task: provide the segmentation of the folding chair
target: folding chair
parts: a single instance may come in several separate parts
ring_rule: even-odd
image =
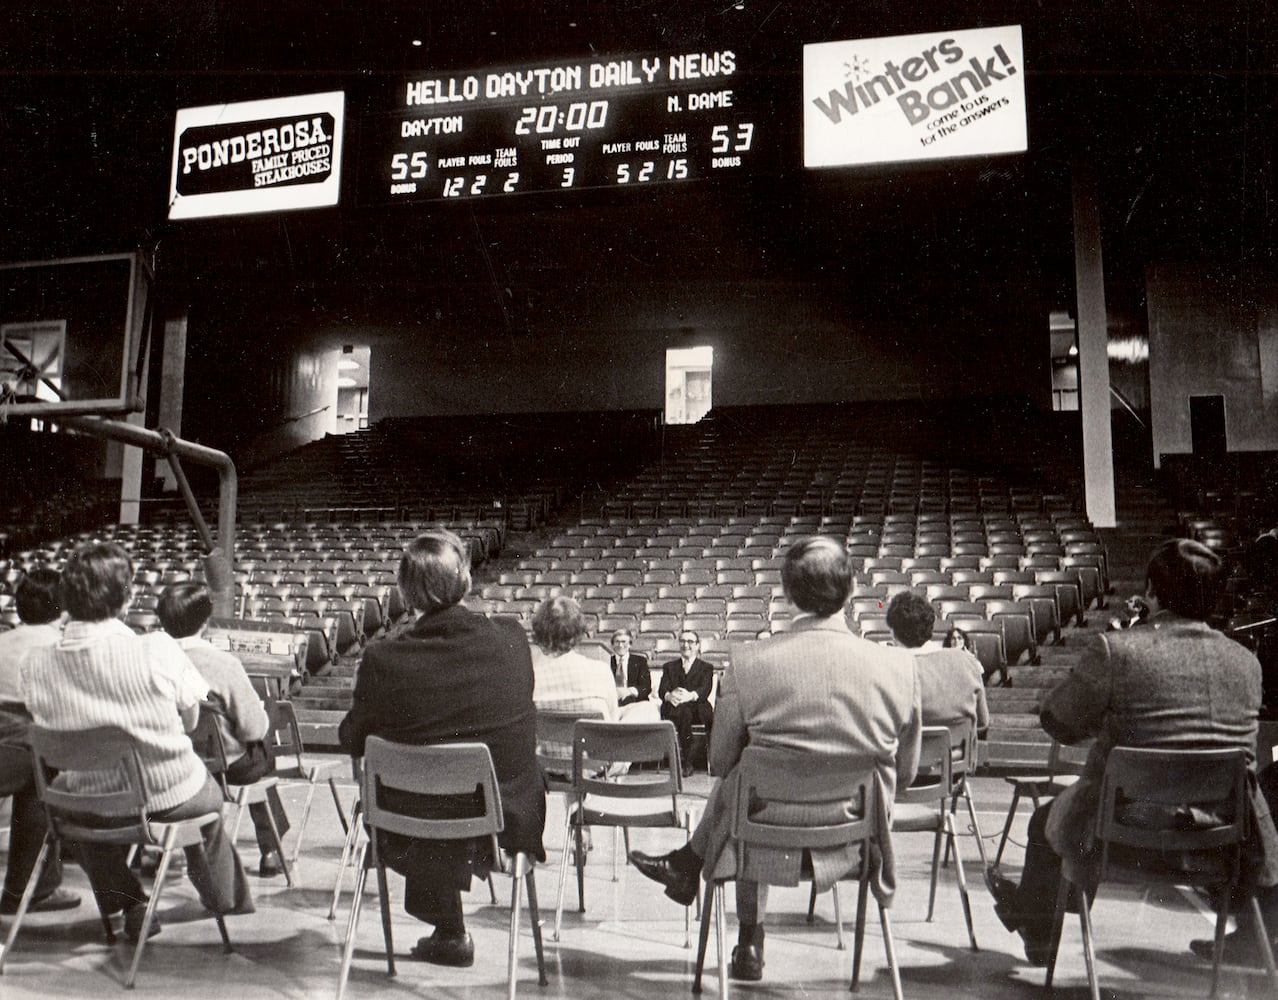
[[[133,988],[174,850],[195,847],[203,851],[202,827],[222,820],[218,812],[172,822],[153,821],[148,815],[142,766],[130,734],[115,727],[63,732],[33,726],[30,730],[36,785],[48,819],[48,832],[22,896],[0,956],[0,973],[10,954],[44,866],[52,850],[67,842],[156,847],[161,851],[154,882],[129,969],[123,987]],[[72,792],[50,784],[52,772],[96,772],[107,787],[124,785],[118,792]],[[121,826],[95,827],[85,817],[119,817]],[[232,950],[222,914],[216,914],[216,922],[227,954]],[[116,941],[109,914],[100,912],[108,943]]]
[[[1054,740],[1049,750],[1045,775],[1006,775],[1004,780],[1013,786],[1013,794],[993,864],[998,865],[1009,836],[1019,802],[1024,795],[1029,795],[1036,810],[1042,800],[1053,798],[1074,782],[1082,771],[1094,740],[1089,740],[1084,743],[1068,746]]]
[[[532,858],[520,851],[509,859],[498,845],[497,835],[505,828],[500,793],[490,751],[483,743],[461,743],[427,746],[397,744],[375,736],[366,740],[361,796],[370,841],[360,847],[356,861],[357,873],[353,902],[344,943],[336,1000],[342,1000],[350,968],[368,867],[376,867],[388,973],[395,974],[390,905],[385,864],[381,844],[382,833],[392,833],[423,840],[457,840],[488,838],[494,862],[512,878],[512,889],[508,965],[508,999],[513,1000],[516,991],[517,951],[520,916],[520,883],[525,887],[541,986],[547,985]],[[425,795],[474,795],[478,790],[483,814],[459,819],[434,819],[414,817],[390,810],[382,802],[383,793],[389,790]]]
[[[559,939],[568,865],[567,841],[570,831],[575,839],[579,912],[585,912],[583,835],[586,827],[620,827],[629,854],[629,828],[681,828],[690,836],[687,819],[680,811],[678,800],[682,783],[677,735],[672,722],[639,723],[578,720],[573,725],[572,793],[573,804],[565,816],[565,850],[561,860],[553,937]],[[636,764],[656,764],[656,770],[634,770]],[[627,773],[618,775],[616,765],[633,765]],[[685,915],[685,934],[690,929]]]
[[[190,735],[196,752],[221,787],[226,801],[235,805],[237,810],[232,829],[238,830],[241,815],[246,807],[256,804],[268,804],[270,790],[278,787],[278,779],[273,773],[249,784],[236,786],[233,793],[225,777],[228,764],[223,734],[219,719],[225,718],[215,705],[208,702],[201,702],[196,729]],[[267,816],[274,846],[281,860],[287,885],[293,887],[292,865],[286,855],[274,815],[268,807]],[[271,748],[268,742],[268,753]]]
[[[972,950],[978,950],[966,880],[959,848],[953,813],[953,802],[966,791],[966,763],[955,769],[952,750],[957,748],[963,761],[970,755],[971,725],[966,719],[951,728],[946,726],[923,727],[918,779],[906,789],[898,788],[892,818],[892,833],[933,832],[934,838],[927,918],[933,920],[936,890],[941,862],[942,843],[953,852],[958,887]],[[975,810],[969,794],[967,802],[975,824]],[[976,835],[980,844],[980,830],[976,826]]]
[[[300,855],[304,835],[314,796],[320,777],[327,772],[330,792],[344,832],[349,830],[335,779],[330,772],[342,764],[340,759],[312,763],[306,760],[295,708],[291,701],[268,696],[263,702],[272,725],[265,740],[277,764],[272,776],[281,783],[306,783],[307,790],[291,857],[286,862],[286,869],[295,866]],[[237,812],[230,834],[233,843],[236,838],[243,813],[241,808]]]
[[[1095,834],[1100,851],[1099,887],[1114,872],[1127,875],[1142,883],[1195,884],[1217,890],[1211,997],[1216,995],[1230,901],[1242,878],[1241,861],[1250,826],[1248,755],[1244,749],[1176,750],[1119,747],[1110,750],[1101,787]],[[1064,860],[1052,926],[1045,985],[1051,987],[1065,911],[1072,892],[1077,891],[1085,961],[1091,1000],[1101,1000],[1095,964],[1090,908],[1095,894],[1087,889],[1087,877],[1068,857]],[[1253,887],[1244,885],[1258,942],[1272,990],[1278,994],[1278,978],[1269,936]],[[1188,872],[1179,866],[1158,867],[1158,855],[1167,852],[1200,852],[1214,862],[1203,870]],[[1170,821],[1154,829],[1147,819],[1150,812],[1168,815],[1169,820],[1192,803],[1197,821],[1186,825]],[[1124,857],[1117,859],[1111,854],[1114,847],[1123,848]]]
[[[737,765],[737,795],[732,814],[731,842],[705,882],[709,898],[702,909],[698,951],[692,991],[699,994],[712,912],[715,920],[721,1000],[728,998],[724,884],[732,879],[758,880],[748,861],[751,848],[778,848],[804,854],[804,877],[811,878],[810,849],[859,847],[860,860],[855,875],[859,882],[851,989],[858,990],[863,946],[867,895],[873,870],[872,847],[878,840],[878,811],[883,805],[877,801],[874,762],[844,755],[832,756],[747,746]],[[787,808],[808,808],[832,815],[842,813],[846,818],[817,825],[783,824],[767,818],[767,805],[771,803]],[[891,927],[886,906],[879,901],[879,914],[895,1000],[903,998]]]

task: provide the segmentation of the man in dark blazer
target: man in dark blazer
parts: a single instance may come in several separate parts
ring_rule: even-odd
[[[1050,931],[1063,856],[1095,875],[1097,857],[1093,835],[1107,753],[1115,746],[1159,748],[1241,748],[1254,752],[1261,698],[1261,670],[1255,655],[1206,624],[1223,587],[1223,562],[1210,548],[1189,539],[1171,539],[1156,547],[1148,565],[1145,596],[1151,611],[1148,620],[1129,629],[1096,635],[1077,667],[1043,699],[1040,718],[1046,732],[1065,745],[1096,738],[1079,780],[1055,799],[1037,808],[1030,819],[1024,867],[1018,884],[991,867],[985,875],[999,917],[1008,929],[1020,933],[1029,962],[1044,965],[1050,960]],[[1253,840],[1245,876],[1262,888],[1278,885],[1278,840],[1268,807],[1252,783]],[[1191,943],[1195,952],[1210,954],[1211,940]]]
[[[919,693],[911,657],[906,651],[879,645],[850,634],[843,612],[855,576],[843,541],[821,536],[796,541],[787,551],[781,574],[787,598],[799,612],[788,632],[736,648],[722,681],[710,751],[711,771],[717,776],[701,819],[686,846],[659,858],[633,851],[629,856],[641,873],[666,886],[666,895],[687,906],[695,899],[700,874],[713,875],[721,856],[734,849],[731,834],[737,791],[736,767],[746,745],[811,754],[814,758],[854,756],[872,765],[880,798],[878,812],[880,852],[875,861],[873,892],[885,906],[896,887],[890,832],[892,801],[897,787],[910,784],[917,770],[921,736]],[[799,881],[804,854],[811,858],[813,879],[822,891],[860,866],[858,846],[801,852],[762,848],[751,852],[748,869],[761,875],[761,882],[737,880],[738,944],[731,955],[730,976],[745,980],[761,980],[763,968],[763,926],[767,884],[794,885]],[[846,803],[803,807],[801,816],[787,803],[785,820],[821,824],[847,819]]]
[[[409,544],[399,565],[398,585],[408,607],[420,613],[408,626],[366,648],[355,683],[352,708],[338,730],[344,752],[361,757],[367,736],[376,735],[395,742],[418,745],[465,741],[484,742],[491,751],[502,799],[505,827],[498,839],[502,847],[544,860],[545,789],[536,758],[533,673],[528,642],[518,622],[475,614],[459,604],[470,585],[469,555],[460,538],[440,528],[426,532]],[[460,893],[469,887],[471,876],[486,877],[494,862],[487,841],[425,842],[388,834],[386,861],[406,878],[405,911],[437,928],[432,936],[418,940],[413,956],[439,964],[472,965],[474,945],[464,926]],[[433,817],[472,814],[476,803],[444,800],[401,804]]]
[[[623,708],[628,705],[645,702],[650,698],[652,692],[651,671],[646,657],[631,651],[633,636],[629,628],[619,628],[612,634],[611,643],[613,654],[610,658],[610,666],[618,691],[618,705]]]
[[[660,717],[674,722],[678,737],[684,778],[690,776],[693,771],[690,752],[693,726],[699,724],[711,728],[713,721],[714,711],[708,700],[713,689],[714,677],[713,665],[699,657],[700,645],[697,633],[685,629],[680,636],[681,658],[663,664],[658,692],[660,700]]]

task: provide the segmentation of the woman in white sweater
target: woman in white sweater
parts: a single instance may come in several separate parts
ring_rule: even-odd
[[[61,604],[71,617],[59,642],[29,655],[22,670],[24,700],[36,726],[66,732],[112,726],[124,729],[133,738],[142,767],[151,817],[162,822],[222,811],[222,793],[193,749],[188,733],[195,725],[200,701],[208,694],[208,685],[171,637],[160,632],[137,636],[120,619],[129,597],[134,566],[124,549],[112,543],[90,543],[77,550],[65,564],[60,583]],[[247,913],[253,910],[247,881],[238,857],[219,820],[204,828],[204,854],[188,848],[188,875],[205,907],[217,913]],[[82,845],[81,858],[103,915],[124,911],[126,935],[136,941],[148,898],[126,862],[127,847],[108,845]],[[74,791],[93,791],[104,778],[97,772],[70,772],[59,777]]]

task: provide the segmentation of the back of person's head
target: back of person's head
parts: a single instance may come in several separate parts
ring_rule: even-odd
[[[830,537],[816,536],[797,541],[787,550],[781,572],[782,582],[787,599],[802,611],[828,618],[842,610],[850,594],[854,578],[852,563],[843,544]]]
[[[60,573],[47,567],[38,567],[33,569],[20,580],[15,591],[15,605],[18,616],[22,622],[30,625],[45,624],[55,621],[60,615],[62,611],[59,595]]]
[[[211,598],[207,588],[202,582],[185,581],[168,585],[160,595],[156,609],[157,616],[165,632],[176,638],[184,638],[197,634],[213,614],[213,608]]]
[[[919,648],[931,639],[936,614],[931,604],[925,597],[914,591],[903,591],[894,596],[888,606],[887,613],[887,623],[897,641],[907,648]]]
[[[456,605],[466,596],[471,584],[469,550],[456,534],[445,529],[431,529],[422,533],[407,546],[399,563],[397,579],[399,588],[406,604],[416,611],[431,611]]]
[[[1155,549],[1148,563],[1146,581],[1147,589],[1157,600],[1159,606],[1187,618],[1204,620],[1216,610],[1223,586],[1223,562],[1217,554],[1202,543],[1188,539],[1169,539]]]
[[[83,621],[105,621],[120,615],[128,601],[133,574],[133,564],[126,550],[117,544],[108,542],[86,544],[77,549],[66,562],[60,578],[59,592],[62,605],[72,618]]]
[[[566,596],[552,596],[542,601],[535,611],[532,621],[532,631],[535,643],[547,653],[558,654],[567,652],[574,648],[586,632],[586,625],[577,600]]]

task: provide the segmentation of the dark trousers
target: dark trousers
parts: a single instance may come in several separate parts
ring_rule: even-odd
[[[187,848],[188,876],[204,906],[217,914],[251,913],[254,909],[244,870],[219,818],[202,829],[203,853],[196,847]],[[128,846],[86,843],[80,846],[81,861],[91,883],[100,912],[111,914],[148,900],[138,879],[127,865]],[[212,776],[208,776],[203,787],[187,801],[169,809],[150,813],[151,820],[162,821],[187,819],[207,813],[220,814],[224,801],[222,791]]]
[[[707,702],[699,699],[676,706],[664,701],[661,703],[660,714],[663,721],[667,719],[673,722],[676,730],[683,764],[687,766],[690,762],[689,758],[693,726],[699,724],[711,727],[713,718],[713,707]]]
[[[13,791],[8,863],[0,899],[5,907],[16,907],[37,859],[47,831],[46,815],[37,795],[30,762],[28,762],[24,784]],[[49,895],[59,887],[62,881],[62,864],[58,845],[54,846],[39,877],[32,898],[37,901]],[[17,782],[21,776],[8,776]]]
[[[267,801],[252,803],[249,807],[250,816],[254,824],[258,846],[263,856],[276,849],[270,827],[270,817],[274,818],[276,829],[281,839],[291,827],[276,787],[271,787],[266,791]],[[274,762],[264,743],[258,741],[247,745],[245,754],[229,765],[224,774],[229,785],[247,785],[266,777],[274,771]]]
[[[1025,938],[1045,942],[1049,938],[1061,876],[1061,860],[1047,841],[1046,828],[1049,812],[1053,803],[1049,801],[1035,809],[1030,820],[1024,863],[1016,904],[1016,916]]]

